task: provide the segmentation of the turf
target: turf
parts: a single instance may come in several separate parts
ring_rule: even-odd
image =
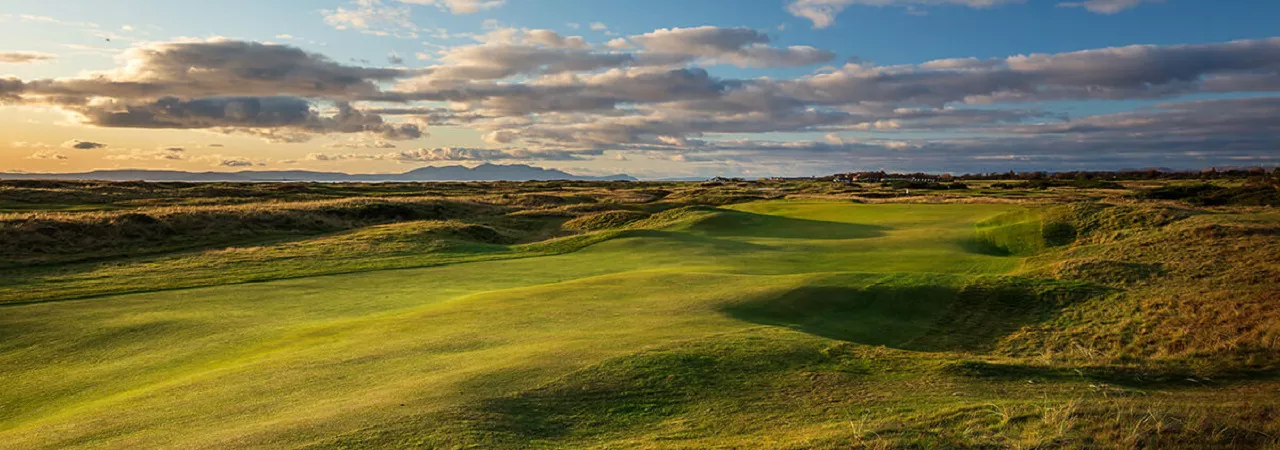
[[[1276,385],[1260,381],[1214,387],[1178,386],[1168,401],[1152,403],[1144,387],[1123,386],[1123,377],[1066,371],[1007,356],[1010,340],[1041,324],[1071,323],[1063,312],[1118,296],[1115,286],[1044,277],[1045,262],[1026,258],[1067,244],[1041,210],[1006,204],[863,204],[829,201],[767,201],[601,218],[585,228],[604,230],[530,245],[510,244],[486,232],[447,222],[411,222],[381,225],[298,246],[286,263],[369,252],[399,258],[432,258],[433,267],[363,272],[0,306],[0,448],[137,447],[445,447],[745,447],[1007,447],[1181,444],[1263,446],[1275,443],[1274,429],[1243,426],[1233,414],[1268,414],[1277,406]],[[1249,401],[1247,409],[1203,400],[1224,395]],[[180,263],[167,276],[182,278]]]

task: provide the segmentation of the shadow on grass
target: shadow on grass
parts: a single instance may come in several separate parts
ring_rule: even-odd
[[[954,375],[976,378],[1002,380],[1022,380],[1033,379],[1049,381],[1087,380],[1134,388],[1179,387],[1208,386],[1229,382],[1280,378],[1274,368],[1262,367],[1252,369],[1238,368],[1216,371],[1211,376],[1207,376],[1187,365],[1171,364],[1136,366],[1076,366],[1070,367],[996,363],[970,360],[954,363],[945,367],[944,372]]]
[[[434,448],[506,448],[579,447],[573,443],[593,442],[608,436],[623,436],[649,429],[665,420],[690,413],[706,402],[733,409],[751,408],[754,397],[743,392],[760,392],[784,374],[825,362],[833,358],[824,354],[822,344],[805,336],[760,328],[744,334],[719,335],[611,359],[569,374],[542,387],[505,396],[485,399],[403,427],[406,431],[387,434],[400,435],[415,427],[428,437],[422,446]],[[376,445],[396,446],[400,443],[380,442]]]
[[[669,231],[655,230],[630,230],[625,233],[624,237],[652,238],[659,242],[675,244],[688,247],[698,247],[716,251],[729,252],[744,252],[769,250],[770,246],[737,240],[720,238],[708,235]]]
[[[689,230],[711,236],[798,239],[818,239],[831,240],[871,238],[884,236],[889,227],[874,225],[814,220],[727,210],[717,210],[715,214],[696,222]]]
[[[1013,277],[989,277],[962,282],[958,279],[893,279],[868,286],[848,285],[805,286],[782,295],[729,305],[722,310],[731,317],[755,323],[785,327],[823,337],[857,343],[920,351],[981,351],[989,348],[999,339],[1026,325],[1052,319],[1065,305],[1106,293],[1107,289],[1087,284]]]
[[[964,238],[958,242],[959,246],[965,251],[969,253],[1001,257],[1013,256],[1015,254],[1008,249],[995,244],[987,240],[976,237]]]

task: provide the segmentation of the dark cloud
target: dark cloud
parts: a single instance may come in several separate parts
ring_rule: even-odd
[[[677,150],[666,149],[662,154],[679,155],[682,162],[749,161],[756,164],[809,161],[815,164],[822,162],[855,168],[973,172],[1010,170],[1105,170],[1152,167],[1190,168],[1236,165],[1280,165],[1280,98],[1251,98],[1172,103],[1134,112],[1082,118],[1059,123],[1002,127],[982,136],[935,138],[844,138],[834,135],[820,141],[762,141],[758,140],[698,141],[687,149]]]
[[[409,75],[405,70],[350,66],[337,63],[323,56],[307,52],[292,46],[228,40],[152,44],[128,50],[122,57],[126,64],[117,70],[83,78],[38,80],[27,82],[26,94],[56,97],[109,97],[119,99],[174,97],[189,99],[208,97],[264,96],[317,97],[335,99],[357,99],[372,95],[378,91],[376,83]]]
[[[1195,93],[1280,91],[1280,38],[1214,44],[1170,46],[1131,46],[1056,54],[1024,55],[995,60],[951,59],[906,66],[875,66],[851,63],[840,69],[788,80],[714,80],[702,73],[660,74],[639,69],[619,69],[596,75],[579,76],[561,83],[551,82],[492,90],[459,90],[474,111],[497,116],[524,116],[525,121],[488,121],[489,131],[505,130],[508,135],[550,145],[597,145],[675,141],[710,133],[749,133],[839,130],[963,130],[1050,116],[1042,112],[1000,108],[968,108],[973,104],[1009,104],[1063,100],[1163,98]],[[734,42],[706,45],[712,50],[748,40],[741,37]],[[539,101],[553,97],[556,110]],[[591,113],[585,116],[564,116],[566,112]],[[648,76],[649,84],[632,82]]]
[[[98,126],[126,128],[226,129],[235,130],[259,130],[268,135],[274,132],[284,137],[273,139],[288,142],[301,142],[309,139],[311,134],[346,133],[371,133],[386,139],[399,140],[417,139],[424,134],[416,124],[399,124],[385,122],[380,116],[359,111],[344,102],[337,103],[337,114],[325,117],[313,109],[309,100],[293,97],[251,97],[205,98],[187,101],[172,97],[166,97],[146,104],[95,103],[91,105],[67,107],[83,115],[86,123]]]
[[[947,60],[911,66],[872,66],[849,64],[837,71],[777,83],[775,88],[806,103],[829,105],[879,103],[903,106],[940,106],[950,103],[996,103],[1065,100],[1156,98],[1207,91],[1277,90],[1280,84],[1256,82],[1257,77],[1275,81],[1280,69],[1280,38],[1216,44],[1167,46],[1130,46],[1054,54],[1019,55],[999,60]],[[1232,85],[1223,82],[1242,75],[1253,77],[1254,83]]]
[[[216,162],[216,165],[224,167],[249,167],[255,165],[253,162],[246,159],[240,158],[227,158]]]
[[[106,148],[106,144],[88,141],[84,141],[76,139],[63,142],[62,147],[67,149],[88,150]]]
[[[804,66],[828,62],[835,58],[835,53],[806,46],[796,46],[781,48],[769,47],[770,37],[756,30],[747,28],[728,28],[704,26],[693,28],[682,28],[662,29],[629,38],[648,53],[660,55],[673,55],[673,60],[698,58],[745,67],[781,67]]]
[[[286,136],[285,141],[306,141],[306,133],[372,133],[387,139],[414,139],[424,135],[418,125],[386,123],[380,116],[364,113],[351,106],[349,102],[376,96],[380,91],[377,83],[411,75],[410,71],[344,65],[291,46],[225,40],[152,44],[128,50],[123,56],[125,63],[119,69],[79,78],[31,80],[0,79],[0,100],[37,104],[51,104],[80,114],[87,124],[106,127],[155,128],[225,129],[269,136]],[[334,104],[339,112],[331,117],[317,113],[317,104]]]

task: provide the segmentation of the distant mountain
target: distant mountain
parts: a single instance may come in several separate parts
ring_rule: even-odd
[[[649,181],[666,182],[698,182],[707,181],[714,177],[711,176],[691,176],[687,177],[676,177],[662,178],[652,179]]]
[[[46,179],[124,181],[237,182],[272,182],[295,181],[336,182],[403,182],[426,181],[534,181],[557,180],[590,181],[637,181],[632,176],[622,174],[599,177],[576,175],[558,170],[524,165],[502,165],[485,163],[473,168],[458,165],[435,167],[424,167],[400,174],[350,174],[335,172],[322,172],[298,170],[280,171],[196,172],[164,170],[100,170],[78,173],[0,173],[0,179]]]

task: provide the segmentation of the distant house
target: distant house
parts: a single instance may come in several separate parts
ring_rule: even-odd
[[[842,184],[851,184],[855,181],[853,178],[842,176],[837,176],[832,179],[833,183]]]

